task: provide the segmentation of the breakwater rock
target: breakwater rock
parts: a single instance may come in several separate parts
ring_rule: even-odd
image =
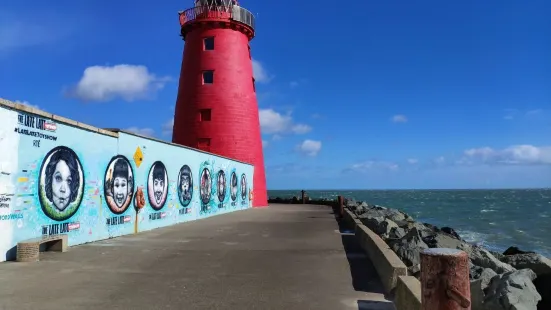
[[[537,253],[523,251],[515,247],[510,247],[504,253],[493,252],[479,245],[469,243],[462,239],[460,234],[450,227],[437,227],[428,223],[419,222],[409,215],[399,210],[371,204],[350,199],[346,199],[344,203],[346,208],[353,212],[364,225],[380,236],[408,267],[409,274],[418,278],[420,274],[420,253],[426,248],[449,248],[458,249],[466,252],[470,259],[471,298],[472,310],[524,309],[551,310],[551,260]],[[270,203],[300,203],[299,197],[292,199],[284,199],[280,198],[270,199]],[[310,200],[306,203],[336,206],[336,200]]]

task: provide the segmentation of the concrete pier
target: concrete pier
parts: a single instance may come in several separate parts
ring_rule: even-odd
[[[312,205],[270,205],[270,208],[252,209],[185,223],[138,234],[72,247],[67,253],[43,252],[39,263],[0,263],[0,309],[252,309],[374,309],[389,310],[395,307],[385,298],[382,285],[373,266],[357,242],[354,233],[341,230],[331,207]]]

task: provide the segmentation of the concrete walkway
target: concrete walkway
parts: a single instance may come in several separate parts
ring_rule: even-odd
[[[394,309],[391,302],[384,299],[381,285],[371,264],[356,243],[353,234],[341,234],[331,209],[324,206],[300,205],[272,205],[268,208],[247,210],[118,238],[70,248],[68,253],[42,252],[39,263],[0,263],[0,309],[263,309],[314,309],[318,310],[359,309]]]

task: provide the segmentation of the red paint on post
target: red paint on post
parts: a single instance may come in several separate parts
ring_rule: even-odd
[[[421,254],[421,283],[422,305],[422,310],[458,310],[471,309],[470,296],[469,265],[468,255],[463,251],[453,249],[441,248],[425,249]]]
[[[182,25],[182,34],[185,38],[185,43],[175,112],[172,142],[199,149],[254,165],[253,188],[253,207],[267,206],[267,193],[264,162],[259,117],[259,112],[253,79],[252,61],[249,54],[249,41],[255,35],[252,26],[235,20],[243,17],[246,12],[241,11],[239,16],[231,18],[232,11],[220,13],[216,7],[203,7],[199,9],[193,8],[180,13],[180,21]],[[205,71],[212,71],[213,75],[212,84],[204,84],[203,75]],[[214,38],[214,50],[205,50],[204,38]],[[210,120],[201,120],[201,111],[210,110]]]

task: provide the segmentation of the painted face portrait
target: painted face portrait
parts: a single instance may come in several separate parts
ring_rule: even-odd
[[[193,181],[191,169],[188,165],[184,165],[180,170],[178,183],[178,194],[180,202],[183,206],[188,206],[192,200],[193,192]]]
[[[245,174],[242,174],[241,179],[241,197],[244,201],[246,199],[247,191],[247,185],[246,178]]]
[[[84,184],[84,178],[81,165],[77,155],[74,151],[64,146],[60,146],[53,149],[47,154],[42,164],[39,183],[40,199],[42,208],[46,215],[52,219],[62,221],[72,216],[77,211],[81,201]]]
[[[224,201],[226,194],[226,179],[225,172],[222,170],[221,169],[218,173],[217,183],[218,189],[217,187],[218,199],[221,203],[222,202]]]
[[[201,184],[200,189],[201,201],[205,204],[209,203],[211,196],[212,187],[211,180],[210,172],[208,168],[204,168],[202,171],[201,176]]]
[[[231,197],[232,201],[235,201],[237,199],[238,185],[238,180],[237,176],[235,172],[232,172],[231,177]]]
[[[148,195],[149,201],[151,205],[154,210],[160,210],[165,204],[168,192],[168,177],[166,169],[164,164],[160,161],[156,161],[152,166],[149,173],[148,180]]]
[[[133,172],[130,163],[127,158],[121,155],[119,155],[112,158],[106,171],[104,185],[104,191],[106,202],[111,211],[116,214],[120,214],[127,210],[131,203],[133,195],[134,189]]]

